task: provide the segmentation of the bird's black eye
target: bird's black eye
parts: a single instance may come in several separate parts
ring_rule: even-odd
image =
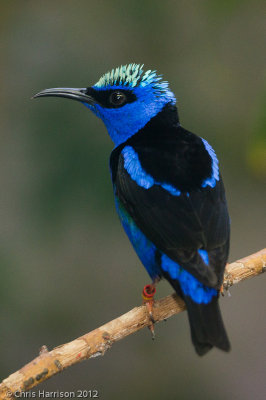
[[[126,96],[123,92],[119,91],[112,92],[109,98],[110,103],[115,106],[119,106],[123,105],[126,101]]]

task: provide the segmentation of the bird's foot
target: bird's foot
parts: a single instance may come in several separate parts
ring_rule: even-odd
[[[146,306],[149,316],[151,322],[148,328],[150,329],[152,336],[152,340],[156,339],[155,338],[154,324],[155,322],[153,315],[154,296],[156,292],[156,289],[155,284],[151,284],[144,286],[142,294],[143,302]]]
[[[227,271],[226,269],[229,264],[230,263],[226,263],[225,274],[224,281],[221,286],[219,292],[222,296],[225,296],[225,290],[227,293],[229,297],[230,295],[229,290],[230,284],[228,283],[229,281],[227,276],[228,274],[227,275]]]

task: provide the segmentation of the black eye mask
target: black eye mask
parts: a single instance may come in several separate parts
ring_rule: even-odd
[[[88,95],[93,97],[97,103],[106,108],[118,108],[124,106],[125,104],[134,102],[137,98],[135,94],[130,90],[122,89],[113,89],[101,90],[97,90],[91,87],[88,87],[85,93]],[[125,100],[120,104],[120,102],[117,103],[119,104],[114,104],[115,100],[115,93],[120,94],[125,96]],[[114,100],[114,102],[111,101]]]

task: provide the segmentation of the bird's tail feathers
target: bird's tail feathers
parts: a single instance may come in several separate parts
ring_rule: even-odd
[[[171,280],[171,283],[177,293],[183,297],[187,307],[191,333],[191,337],[197,354],[201,356],[205,354],[214,347],[216,347],[227,352],[230,350],[230,344],[223,322],[218,302],[218,296],[213,297],[210,303],[206,304],[199,304],[195,302],[188,296],[183,296],[178,283],[179,282]]]
[[[210,303],[206,304],[198,304],[188,297],[184,298],[186,304],[189,318],[192,341],[195,347],[195,349],[198,355],[205,355],[213,346],[228,352],[230,349],[230,344],[223,322],[218,302],[218,297],[213,297]]]

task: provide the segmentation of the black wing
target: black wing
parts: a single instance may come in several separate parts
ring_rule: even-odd
[[[219,287],[222,281],[225,264],[227,260],[229,247],[229,220],[222,177],[213,188],[208,186],[203,188],[195,182],[191,182],[186,189],[190,186],[193,190],[183,192],[178,196],[173,195],[156,183],[149,190],[139,186],[130,176],[124,167],[124,160],[120,149],[114,149],[110,161],[115,192],[122,204],[141,230],[156,246],[162,252],[178,263],[192,274],[200,281],[208,286]],[[146,172],[156,174],[156,165],[160,168],[158,173],[162,175],[162,166],[167,165],[168,170],[174,171],[170,179],[166,168],[164,173],[166,181],[179,179],[176,183],[176,187],[180,187],[180,177],[174,175],[175,171],[180,169],[183,181],[183,188],[185,183],[184,174],[184,168],[180,168],[180,158],[177,153],[181,153],[181,160],[185,152],[179,142],[179,149],[175,147],[171,136],[171,146],[167,149],[163,148],[166,138],[164,137],[162,146],[140,146],[136,143],[130,143],[137,152],[141,161],[145,166]],[[209,257],[209,266],[207,267],[198,253],[198,249],[207,250]],[[194,157],[190,147],[184,144],[190,153],[190,157]],[[198,153],[202,153],[203,149],[199,147]],[[187,182],[191,181],[188,176]]]

